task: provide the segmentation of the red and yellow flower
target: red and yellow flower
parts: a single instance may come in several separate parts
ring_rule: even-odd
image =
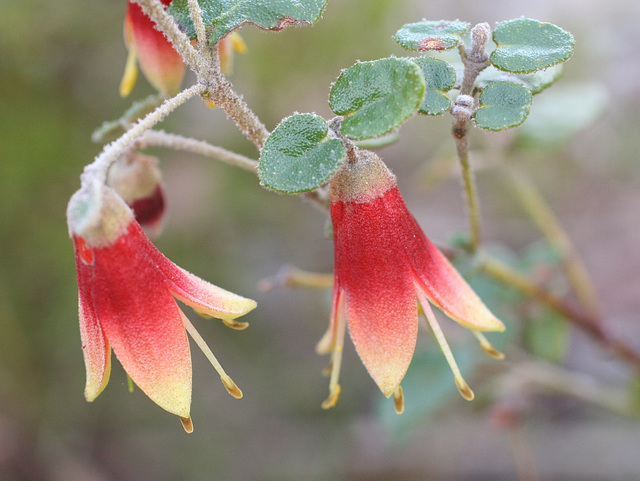
[[[138,4],[128,1],[124,27],[124,33],[125,43],[129,52],[124,74],[120,86],[120,93],[122,97],[128,96],[137,82],[138,64],[151,85],[164,95],[173,95],[178,92],[185,72],[185,66],[182,58],[162,32],[156,29],[154,23],[142,10]],[[164,5],[169,5],[172,0],[161,0]]]
[[[218,318],[231,327],[243,328],[247,325],[234,320],[255,308],[255,302],[215,286],[180,268],[160,253],[142,231],[131,210],[113,190],[97,181],[88,182],[71,198],[67,212],[69,231],[74,243],[79,294],[79,312],[82,346],[87,374],[85,396],[88,401],[93,401],[107,385],[110,373],[112,349],[129,376],[144,393],[162,408],[179,416],[188,432],[192,430],[190,413],[192,370],[187,331],[203,350],[218,372],[227,390],[237,398],[243,394],[225,372],[175,301],[179,300],[206,316]]]
[[[347,160],[330,183],[331,215],[333,227],[335,266],[331,316],[329,329],[317,347],[319,353],[332,353],[330,395],[323,405],[326,409],[336,404],[340,391],[338,380],[347,319],[351,338],[364,365],[385,396],[394,396],[398,412],[402,411],[403,399],[400,384],[412,359],[416,343],[418,324],[417,298],[437,340],[453,371],[456,384],[465,398],[472,399],[473,393],[463,378],[429,304],[434,304],[451,318],[474,332],[487,352],[498,358],[502,355],[491,347],[480,331],[503,331],[505,326],[489,310],[444,256],[427,238],[405,205],[394,176],[376,154],[366,151],[358,151],[356,160]]]

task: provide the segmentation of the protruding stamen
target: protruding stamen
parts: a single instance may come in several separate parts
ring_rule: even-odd
[[[321,371],[322,376],[327,377],[329,377],[330,376],[333,369],[333,364],[331,360],[328,365]]]
[[[454,378],[457,387],[460,393],[464,399],[468,401],[472,401],[475,396],[473,392],[469,386],[464,379],[460,375],[456,375]]]
[[[402,387],[399,385],[394,392],[393,395],[394,404],[396,413],[399,415],[403,413],[404,411],[404,396]]]
[[[474,396],[473,392],[468,385],[462,376],[456,361],[436,318],[425,296],[420,289],[417,289],[417,295],[431,329],[438,343],[440,348],[454,375],[455,382],[461,395],[467,400],[473,400]]]
[[[505,355],[501,352],[495,349],[485,336],[481,332],[476,330],[472,330],[473,333],[478,340],[483,350],[490,356],[495,359],[500,360],[504,359]]]
[[[120,93],[121,97],[127,97],[131,92],[136,84],[138,73],[137,60],[137,56],[135,48],[132,44],[129,48],[125,69],[120,86]]]
[[[130,393],[134,392],[134,385],[133,381],[129,375],[127,373],[126,378],[127,378],[128,390]]]
[[[242,330],[246,329],[249,325],[249,323],[247,322],[241,322],[233,320],[223,319],[222,320],[222,321],[226,326],[236,330]]]
[[[340,384],[338,384],[330,387],[330,394],[328,398],[322,403],[321,407],[324,409],[329,409],[334,407],[337,403],[341,390]]]
[[[184,313],[180,311],[183,322],[187,331],[191,336],[220,376],[223,383],[229,394],[238,399],[242,397],[242,392],[233,381],[226,373],[211,350]]]
[[[193,432],[193,423],[191,417],[180,417],[180,420],[185,431],[189,434]]]
[[[237,399],[241,399],[243,397],[243,393],[240,389],[230,377],[226,375],[221,376],[221,380],[230,395]]]
[[[332,407],[337,403],[341,390],[339,383],[339,377],[342,359],[343,349],[345,337],[346,326],[345,305],[345,296],[339,295],[337,301],[338,305],[335,307],[336,323],[336,337],[332,352],[330,366],[331,366],[329,390],[331,395],[322,403],[322,409],[328,409]]]

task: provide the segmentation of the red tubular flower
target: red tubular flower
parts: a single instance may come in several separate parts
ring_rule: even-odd
[[[243,395],[225,372],[177,304],[174,297],[207,316],[219,318],[230,327],[242,328],[247,326],[233,320],[252,310],[256,303],[215,286],[185,271],[163,256],[147,238],[134,218],[132,211],[114,191],[98,182],[86,183],[71,199],[67,211],[69,230],[74,243],[79,293],[79,311],[82,346],[87,374],[85,398],[92,402],[106,386],[109,379],[112,348],[124,369],[143,392],[162,408],[180,417],[186,430],[192,431],[190,412],[192,368],[186,329],[203,350],[218,372],[227,390],[237,398]]]
[[[334,242],[335,264],[332,310],[329,330],[317,346],[320,353],[333,352],[330,395],[322,407],[331,408],[337,401],[340,390],[338,380],[346,319],[351,337],[362,362],[385,396],[394,395],[397,411],[402,412],[403,400],[400,384],[408,368],[415,349],[418,325],[417,297],[437,340],[452,368],[457,386],[465,398],[472,399],[474,395],[462,377],[429,304],[433,303],[451,318],[474,332],[487,352],[498,358],[502,355],[494,350],[480,331],[503,331],[505,326],[487,308],[444,256],[427,238],[407,208],[399,192],[395,178],[376,154],[360,150],[357,161],[347,161],[331,181],[330,192]]]
[[[137,79],[137,66],[138,62],[149,83],[160,92],[166,95],[172,95],[178,93],[185,71],[185,66],[181,57],[175,50],[163,33],[155,29],[155,25],[149,17],[144,13],[139,5],[128,1],[128,5],[124,25],[124,31],[125,43],[129,52],[124,75],[120,87],[121,96],[126,97],[132,91]],[[161,0],[164,5],[169,5],[172,0]]]
[[[153,235],[159,234],[162,228],[162,223],[165,211],[165,199],[161,173],[158,167],[158,159],[135,152],[122,158],[110,167],[107,184],[113,188],[116,192],[133,210],[136,221],[149,233]]]

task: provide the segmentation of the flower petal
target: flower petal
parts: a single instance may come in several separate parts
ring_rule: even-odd
[[[416,281],[429,299],[434,304],[455,321],[468,328],[486,331],[503,331],[505,328],[502,322],[493,315],[473,290],[439,250],[433,245],[425,235],[415,219],[408,210],[399,192],[397,187],[386,195],[389,202],[395,205],[401,225],[399,234],[403,236],[403,243],[411,263]]]
[[[73,238],[76,255],[78,286],[80,330],[83,354],[86,371],[85,399],[91,402],[101,393],[108,383],[111,369],[111,349],[99,323],[90,300],[93,296],[90,279],[92,266],[88,266],[82,258],[87,253],[83,252],[84,246],[79,244],[79,239]]]
[[[181,57],[175,50],[163,33],[155,29],[155,25],[149,17],[145,15],[139,5],[128,2],[127,21],[130,21],[133,40],[138,57],[138,61],[143,72],[150,83],[158,90],[167,95],[172,95],[178,92],[185,71],[185,67]],[[171,0],[162,0],[165,5],[169,4]]]
[[[398,233],[394,222],[387,222],[394,217],[393,206],[388,204],[385,194],[365,203],[347,202],[333,202],[332,207],[332,217],[334,233],[336,274],[347,296],[347,316],[350,333],[357,351],[370,374],[387,397],[391,396],[403,378],[410,363],[415,348],[417,333],[417,304],[410,265],[398,239]]]
[[[191,363],[189,345],[179,308],[164,284],[161,273],[150,258],[141,250],[136,233],[141,228],[132,221],[127,234],[121,236],[114,245],[96,250],[93,282],[94,290],[91,302],[98,320],[116,355],[127,373],[143,392],[164,409],[184,418],[189,417],[191,393]]]

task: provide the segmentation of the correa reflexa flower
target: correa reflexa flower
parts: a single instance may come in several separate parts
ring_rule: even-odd
[[[82,346],[87,374],[85,396],[88,401],[94,401],[109,381],[112,349],[129,376],[144,393],[162,408],[179,416],[187,433],[193,430],[190,413],[192,370],[187,330],[220,374],[223,383],[231,395],[242,398],[242,392],[225,372],[176,302],[175,298],[192,307],[202,315],[221,319],[228,326],[241,329],[247,325],[233,320],[255,308],[255,302],[217,287],[191,274],[173,263],[160,253],[142,231],[130,208],[112,189],[97,181],[89,181],[71,197],[67,211],[69,231],[74,243],[79,294],[79,312]]]
[[[394,176],[375,153],[358,150],[349,158],[330,182],[331,215],[333,227],[335,266],[331,316],[329,329],[316,348],[320,354],[332,352],[330,394],[322,406],[329,409],[337,402],[340,391],[338,380],[347,319],[351,338],[364,365],[385,396],[393,396],[398,414],[403,411],[403,396],[400,384],[408,368],[415,349],[418,326],[417,298],[433,332],[453,372],[456,385],[466,399],[473,400],[473,393],[463,378],[430,306],[434,304],[451,318],[474,332],[487,352],[497,358],[503,357],[489,343],[480,331],[503,331],[505,326],[488,309],[439,250],[429,241],[404,203]]]
[[[165,199],[161,173],[158,167],[158,158],[144,155],[137,152],[133,152],[121,158],[110,167],[108,176],[107,185],[114,189],[117,193],[132,209],[136,220],[148,233],[155,235],[159,234],[162,228],[162,223],[165,211]]]
[[[178,91],[185,72],[185,66],[183,60],[163,33],[155,28],[155,24],[142,10],[138,4],[128,1],[124,27],[124,33],[125,43],[129,52],[123,77],[120,86],[120,93],[122,97],[128,96],[137,82],[138,64],[151,85],[165,95],[175,95]],[[161,0],[164,5],[169,5],[172,0]]]

